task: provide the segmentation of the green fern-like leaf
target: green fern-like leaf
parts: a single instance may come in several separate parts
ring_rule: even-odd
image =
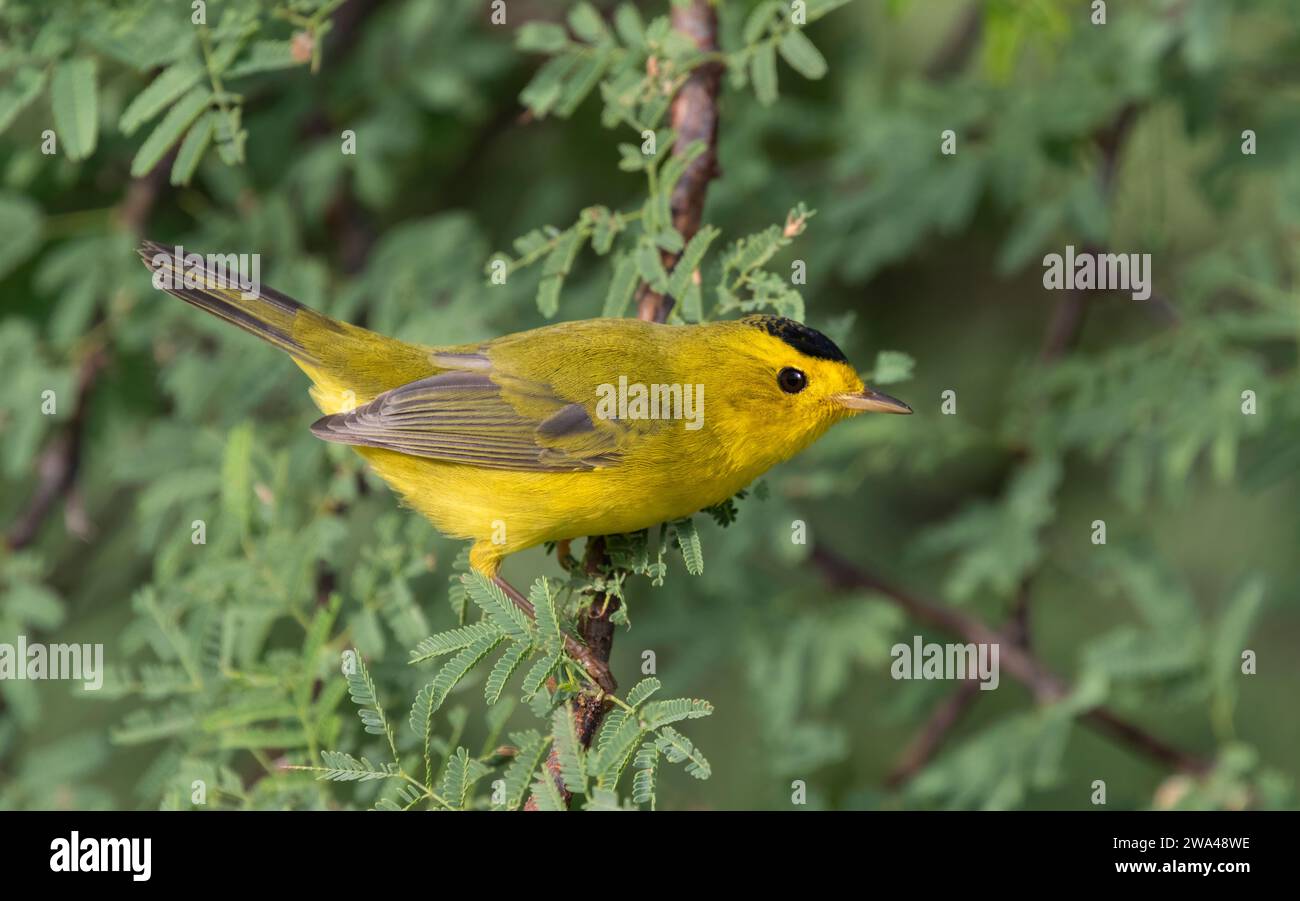
[[[578,740],[571,705],[564,705],[556,708],[552,715],[552,723],[555,745],[562,775],[567,789],[574,794],[586,794],[588,777],[586,763],[586,755]]]
[[[137,744],[184,734],[196,727],[196,715],[178,700],[165,707],[141,708],[127,714],[120,725],[110,730],[110,739],[116,744]]]
[[[627,716],[589,764],[589,770],[595,771],[598,785],[609,788],[615,786],[628,763],[638,742],[646,730],[637,718]]]
[[[584,811],[624,811],[635,810],[635,807],[629,805],[626,801],[620,802],[617,793],[611,789],[598,789],[594,789],[583,807]]]
[[[700,780],[708,779],[711,774],[711,768],[707,760],[686,736],[669,726],[664,726],[659,731],[654,743],[668,761],[675,764],[687,762],[686,773]]]
[[[458,746],[453,756],[448,760],[439,789],[439,796],[455,809],[463,810],[470,792],[474,784],[490,771],[488,767],[480,761],[469,756],[468,751],[463,747]]]
[[[79,58],[59,63],[54,69],[50,94],[55,127],[63,143],[64,151],[69,158],[75,160],[86,159],[94,151],[97,141],[98,114],[97,93],[97,64],[94,58]]]
[[[469,547],[465,546],[458,554],[452,565],[453,574],[449,578],[448,601],[458,624],[464,624],[469,604],[468,594],[460,577],[472,570],[469,563]]]
[[[560,649],[563,645],[563,637],[556,613],[553,595],[547,580],[543,577],[534,582],[529,593],[530,601],[534,604],[537,631],[543,646],[552,651]]]
[[[523,643],[512,643],[497,661],[490,673],[485,685],[485,699],[487,704],[492,705],[497,703],[507,682],[519,666],[534,649],[531,645]]]
[[[661,681],[654,677],[649,677],[637,683],[628,693],[625,700],[626,704],[634,709],[639,708],[641,704],[661,688]]]
[[[531,782],[533,774],[544,759],[551,738],[542,735],[535,730],[528,730],[521,733],[511,733],[510,740],[517,749],[515,757],[506,769],[504,777],[506,798],[504,807],[508,810],[515,810],[520,806]]]
[[[621,707],[616,707],[607,715],[602,723],[595,742],[597,755],[604,753],[612,738],[617,736],[630,715],[628,711]],[[637,708],[662,687],[660,681],[654,677],[649,677],[638,683],[627,694],[625,702],[630,708]]]
[[[674,299],[682,300],[685,296],[695,271],[700,267],[708,247],[722,233],[715,227],[705,224],[687,244],[669,279],[668,292]],[[669,195],[666,189],[665,196]]]
[[[547,678],[559,664],[562,656],[558,653],[551,653],[536,661],[525,675],[521,688],[524,699],[531,699],[540,691]]]
[[[317,773],[317,779],[337,782],[352,781],[369,781],[392,778],[400,775],[396,764],[378,765],[373,764],[364,756],[359,759],[343,752],[323,750],[321,754],[324,767],[286,767],[290,769],[299,769]]]
[[[538,773],[532,784],[532,791],[530,797],[539,811],[562,811],[567,809],[564,799],[550,773],[544,770]]]
[[[411,652],[410,663],[420,663],[467,647],[491,635],[500,635],[501,631],[493,622],[479,622],[436,634],[425,639]]]
[[[351,700],[358,706],[358,714],[364,725],[367,734],[382,735],[391,738],[388,725],[383,712],[377,701],[374,683],[359,652],[354,650],[355,669],[346,675]]]
[[[428,796],[422,793],[409,783],[402,783],[397,786],[396,791],[399,799],[404,805],[407,810]]]
[[[713,708],[709,702],[697,699],[676,699],[648,703],[641,712],[641,720],[648,731],[654,731],[665,725],[687,719],[694,719],[711,715]]]
[[[600,759],[614,736],[618,734],[630,714],[621,707],[616,707],[607,714],[601,724],[594,743],[595,748],[593,754],[595,759]]]
[[[702,575],[704,566],[701,540],[692,519],[688,518],[673,522],[672,526],[675,538],[682,552],[687,571],[692,575]]]
[[[119,128],[124,135],[130,136],[145,122],[152,118],[198,83],[205,73],[201,67],[191,60],[182,60],[166,68],[128,104],[119,121]]]
[[[665,224],[672,223],[671,204],[671,196],[673,189],[684,174],[688,166],[706,150],[705,142],[697,140],[666,158],[659,171],[659,190],[653,198],[658,206],[657,221]],[[698,246],[691,253],[702,257],[707,245],[719,231],[712,227],[707,226],[699,231],[696,237],[705,236],[702,247]],[[676,299],[684,295],[685,285],[698,262],[698,258],[696,263],[688,268],[681,285],[681,292],[673,295]],[[668,248],[674,251],[683,253],[682,259],[687,259],[681,245],[681,235],[676,235],[677,246]],[[672,281],[664,287],[672,294]]]
[[[655,793],[660,752],[656,742],[644,742],[637,752],[633,765],[634,769],[632,801],[639,804],[649,803],[654,810],[655,805]]]
[[[342,605],[342,597],[333,593],[325,606],[318,608],[305,637],[301,652],[302,671],[309,677],[314,677],[317,671],[317,663],[321,650],[328,638]],[[315,683],[315,678],[305,678],[299,681],[296,699],[299,707],[305,707],[309,704],[313,687]],[[217,641],[220,642],[220,628],[224,621],[217,620]]]
[[[601,724],[594,743],[593,760],[593,769],[595,759],[599,759],[605,751],[613,737],[618,734],[630,714],[621,707],[616,707],[607,714]]]
[[[200,719],[199,724],[204,732],[215,733],[264,721],[280,720],[294,717],[296,709],[293,704],[278,696],[278,692],[269,694],[258,692],[211,711]]]
[[[470,598],[501,631],[513,641],[528,643],[532,640],[533,626],[523,612],[507,598],[499,586],[478,572],[473,572],[463,577],[463,581]]]
[[[434,678],[421,689],[411,710],[409,721],[412,730],[424,739],[427,753],[428,741],[431,737],[433,715],[441,706],[452,689],[486,656],[503,640],[503,636],[498,633],[484,636],[462,650],[440,668]]]
[[[539,284],[536,299],[539,311],[548,319],[553,318],[558,311],[560,295],[566,278],[587,237],[585,232],[575,227],[561,234],[556,241],[554,249],[547,257]]]

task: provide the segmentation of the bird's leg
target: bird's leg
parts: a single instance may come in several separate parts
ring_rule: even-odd
[[[596,656],[589,647],[580,643],[567,634],[564,637],[564,649],[572,657],[579,662],[587,673],[598,686],[607,693],[615,693],[617,686],[607,665]],[[535,609],[530,601],[499,575],[493,575],[493,580],[511,601],[531,619],[535,619]]]
[[[556,544],[556,555],[557,561],[566,572],[572,572],[578,562],[571,554],[571,539],[561,539]]]

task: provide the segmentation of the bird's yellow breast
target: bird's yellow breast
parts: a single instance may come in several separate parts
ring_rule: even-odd
[[[482,468],[413,457],[384,449],[357,448],[377,473],[441,531],[451,537],[476,541],[471,560],[476,569],[494,573],[502,557],[545,541],[634,531],[682,517],[731,497],[759,474],[728,468],[701,473],[698,467],[661,467],[634,452],[616,467],[577,472],[527,472]]]

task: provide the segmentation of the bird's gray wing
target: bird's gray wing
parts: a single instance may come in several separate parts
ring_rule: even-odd
[[[471,358],[482,363],[475,368],[446,371],[389,390],[361,407],[321,418],[310,427],[318,437],[332,442],[388,449],[408,455],[487,468],[532,471],[583,471],[614,465],[620,460],[619,441],[623,430],[618,423],[593,417],[587,405],[561,398],[547,385],[493,373],[484,356]]]

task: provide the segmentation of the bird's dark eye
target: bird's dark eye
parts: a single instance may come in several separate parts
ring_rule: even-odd
[[[807,377],[803,371],[790,367],[786,367],[779,371],[777,378],[779,387],[786,393],[795,394],[803,390],[807,385]]]

